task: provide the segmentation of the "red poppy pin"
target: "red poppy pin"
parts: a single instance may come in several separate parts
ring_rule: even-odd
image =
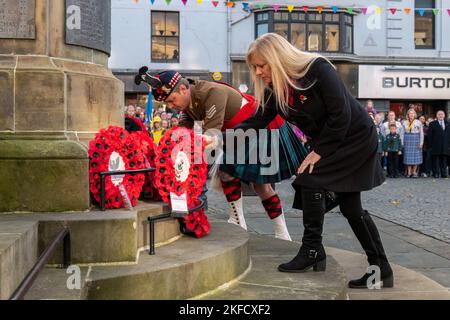
[[[308,98],[304,95],[300,95],[300,100],[303,105]]]

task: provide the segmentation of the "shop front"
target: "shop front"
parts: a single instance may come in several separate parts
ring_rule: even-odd
[[[397,117],[405,118],[407,112],[409,108],[414,107],[418,114],[433,118],[438,110],[443,110],[448,114],[450,110],[450,67],[404,66],[359,65],[359,82],[358,98],[362,100],[373,100],[381,111],[395,111]]]

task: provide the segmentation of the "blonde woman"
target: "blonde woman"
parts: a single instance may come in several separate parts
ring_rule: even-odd
[[[403,121],[403,135],[402,139],[404,147],[404,153],[403,162],[406,167],[407,171],[406,177],[412,178],[417,178],[418,174],[417,170],[419,165],[422,164],[423,160],[422,149],[423,149],[424,137],[423,125],[417,118],[417,112],[412,108],[408,110],[407,116],[407,120]]]
[[[298,169],[298,175],[293,185],[296,190],[294,204],[294,208],[302,208],[303,214],[304,233],[300,250],[293,260],[278,267],[281,272],[304,272],[312,268],[316,271],[326,271],[326,256],[322,242],[322,231],[326,207],[325,196],[331,192],[337,193],[341,212],[346,218],[367,255],[369,264],[379,266],[381,273],[381,286],[392,287],[394,282],[393,273],[388,261],[376,226],[367,211],[363,210],[361,203],[361,191],[369,190],[383,183],[385,179],[377,158],[377,132],[373,121],[364,109],[349,93],[332,64],[325,58],[317,54],[303,52],[294,47],[285,39],[277,34],[269,33],[257,39],[250,45],[247,55],[247,60],[255,86],[255,93],[257,100],[262,102],[258,112],[252,117],[235,127],[243,129],[253,128],[262,129],[274,118],[279,115],[302,130],[308,138],[312,150]],[[368,288],[371,274],[366,272],[360,279],[350,281],[349,286],[353,288]]]

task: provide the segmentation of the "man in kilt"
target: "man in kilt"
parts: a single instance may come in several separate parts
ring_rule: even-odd
[[[160,80],[160,85],[151,88],[154,98],[158,101],[165,102],[169,108],[175,109],[180,112],[180,126],[192,128],[195,121],[202,121],[203,132],[213,129],[224,131],[232,128],[254,114],[257,108],[255,99],[250,95],[244,94],[233,88],[223,83],[185,79],[177,71],[165,71],[153,76]],[[222,188],[230,206],[228,222],[238,225],[247,230],[243,209],[241,181],[252,183],[255,191],[260,197],[266,212],[274,225],[275,237],[277,238],[291,241],[286,225],[280,199],[271,186],[271,184],[293,176],[301,162],[299,157],[293,156],[288,167],[280,161],[280,168],[275,175],[265,177],[260,174],[260,164],[244,165],[225,165],[220,167],[219,175]],[[280,138],[282,143],[294,141],[297,149],[304,148],[291,129],[293,135],[286,134]],[[269,127],[286,131],[285,124],[280,118],[273,121]],[[291,144],[286,150],[293,149]],[[291,152],[296,156],[299,152]],[[306,155],[306,150],[302,153]]]

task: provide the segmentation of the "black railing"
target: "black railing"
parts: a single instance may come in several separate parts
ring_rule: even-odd
[[[149,227],[150,239],[150,243],[149,254],[151,255],[155,255],[155,222],[161,220],[169,218],[181,218],[187,213],[183,212],[172,211],[172,212],[156,216],[148,217]],[[200,199],[201,203],[199,205],[193,208],[188,211],[189,213],[194,212],[198,210],[203,208],[205,204],[205,201],[201,200]]]
[[[122,171],[116,171],[100,172],[101,182],[100,197],[101,197],[100,201],[101,211],[105,211],[105,184],[106,176],[115,175],[121,175],[128,174],[133,175],[141,173],[147,173],[152,172],[156,170],[155,168],[149,168],[145,169],[132,170]]]
[[[44,251],[41,255],[36,263],[20,284],[11,297],[10,300],[23,300],[25,296],[34,283],[34,282],[40,273],[45,267],[57,248],[60,243],[63,242],[63,267],[68,268],[71,263],[71,253],[70,234],[69,230],[66,225],[58,234],[52,242]]]

